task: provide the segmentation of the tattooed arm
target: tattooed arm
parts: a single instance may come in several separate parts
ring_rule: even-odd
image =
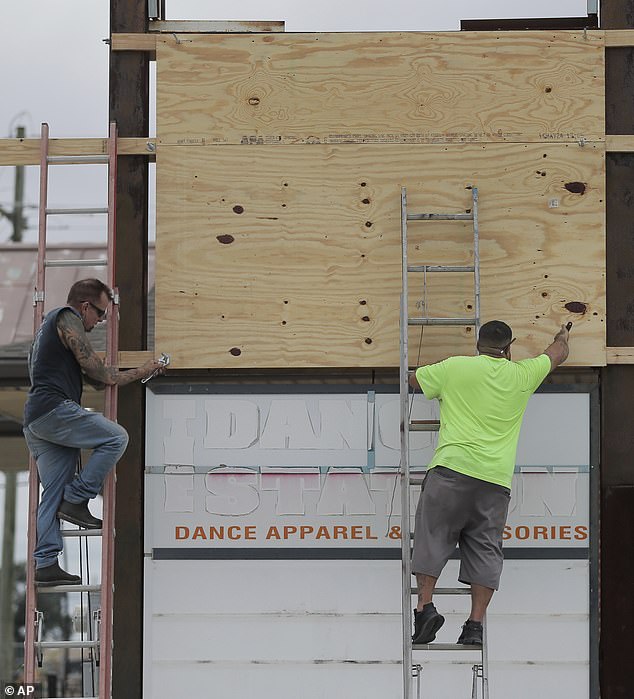
[[[104,385],[116,385],[123,386],[151,375],[154,370],[162,368],[158,361],[150,360],[138,368],[121,371],[113,367],[107,367],[95,352],[89,342],[82,321],[72,311],[68,310],[59,314],[57,322],[58,333],[63,343],[74,355],[88,381],[92,385],[99,384]]]

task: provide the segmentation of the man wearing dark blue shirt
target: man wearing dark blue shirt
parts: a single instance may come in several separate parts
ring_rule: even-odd
[[[110,385],[124,385],[162,371],[162,365],[152,359],[137,369],[121,371],[113,367],[106,367],[89,343],[87,335],[105,316],[113,292],[97,278],[77,281],[70,289],[66,305],[48,313],[35,337],[29,357],[31,388],[25,405],[24,434],[30,453],[36,460],[42,491],[37,516],[37,532],[34,556],[36,566],[35,577],[36,585],[80,584],[80,577],[61,570],[57,559],[63,547],[58,518],[86,528],[101,529],[101,520],[93,516],[88,509],[88,501],[98,495],[106,477],[124,452],[128,442],[128,435],[124,428],[100,414],[83,409],[80,404],[84,379],[98,389]],[[82,448],[94,450],[84,466],[76,475],[75,471]]]

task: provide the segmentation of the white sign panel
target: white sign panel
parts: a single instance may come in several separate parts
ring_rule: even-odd
[[[400,532],[398,396],[391,394],[352,394],[252,395],[148,395],[148,425],[152,426],[147,455],[149,469],[147,501],[151,511],[150,548],[199,547],[301,547],[399,547]],[[589,534],[589,411],[587,394],[537,394],[531,398],[521,436],[508,523],[504,535],[508,547],[587,547]],[[436,433],[411,433],[412,469],[423,471],[434,452]],[[415,418],[434,418],[435,404],[417,395],[412,413]],[[412,513],[417,502],[417,489],[412,489]],[[561,439],[562,433],[574,435],[574,439]],[[550,438],[555,423],[558,439]]]

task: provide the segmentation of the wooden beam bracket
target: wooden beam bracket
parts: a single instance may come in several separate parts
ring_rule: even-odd
[[[112,33],[110,41],[110,46],[112,51],[145,51],[150,52],[150,60],[156,60],[156,54],[157,35],[148,33]]]
[[[605,48],[617,48],[630,47],[634,46],[634,29],[623,29],[619,30],[605,30]]]
[[[634,364],[634,347],[606,347],[606,359],[608,365],[617,364]]]
[[[109,41],[112,51],[144,51],[149,52],[150,60],[156,60],[156,52],[157,44],[161,34],[168,34],[174,36],[178,34],[194,34],[261,33],[274,33],[285,32],[285,21],[192,21],[188,20],[168,21],[161,20],[150,22],[148,33],[113,33]]]
[[[606,135],[605,140],[607,152],[634,152],[634,135]]]
[[[270,21],[210,20],[157,20],[149,22],[149,31],[155,33],[262,33],[285,32],[285,21]]]
[[[139,367],[148,361],[154,358],[154,352],[147,350],[141,350],[137,351],[120,351],[118,354],[118,368],[122,370]],[[105,358],[105,352],[96,352],[101,359]]]

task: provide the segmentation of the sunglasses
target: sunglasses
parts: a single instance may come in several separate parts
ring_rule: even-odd
[[[93,303],[89,301],[87,303],[94,309],[99,319],[103,319],[106,315],[107,309],[102,309]]]

